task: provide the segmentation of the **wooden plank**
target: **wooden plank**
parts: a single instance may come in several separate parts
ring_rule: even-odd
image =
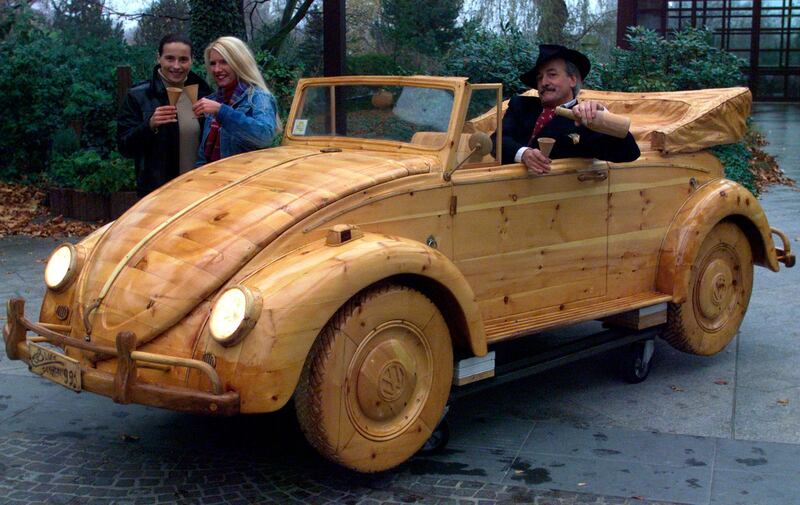
[[[538,313],[524,314],[511,319],[500,319],[486,322],[487,340],[492,343],[521,336],[527,333],[549,329],[568,323],[576,323],[605,317],[621,311],[643,307],[672,300],[671,296],[653,292],[645,292],[628,297],[600,302],[584,300],[579,301],[561,311],[554,313]]]

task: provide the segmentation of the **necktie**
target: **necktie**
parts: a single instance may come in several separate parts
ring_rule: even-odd
[[[530,146],[535,137],[537,136],[544,126],[550,122],[553,118],[555,114],[555,107],[545,107],[540,114],[536,122],[531,136],[527,145]]]

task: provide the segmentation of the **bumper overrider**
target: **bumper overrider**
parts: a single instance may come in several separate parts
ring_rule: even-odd
[[[117,335],[115,348],[90,343],[61,333],[65,328],[45,323],[34,323],[24,317],[24,299],[14,298],[7,302],[7,321],[2,330],[8,359],[25,361],[31,370],[45,368],[48,378],[65,378],[56,382],[78,391],[88,391],[112,398],[118,404],[136,403],[178,411],[225,416],[238,414],[240,399],[237,392],[224,392],[219,376],[212,366],[203,361],[143,352],[135,350],[136,337],[130,332],[121,332]],[[143,366],[162,366],[193,368],[205,374],[211,381],[212,393],[188,388],[151,384],[137,381],[137,367],[139,363]],[[67,346],[117,358],[118,362],[116,373],[112,374],[83,366],[65,355],[39,345],[42,341],[62,348]],[[37,336],[27,337],[29,331]],[[63,369],[65,362],[70,369]],[[41,355],[47,356],[42,363]]]

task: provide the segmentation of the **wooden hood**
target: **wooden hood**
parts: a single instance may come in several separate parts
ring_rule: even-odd
[[[111,343],[119,331],[134,331],[139,345],[151,340],[179,321],[199,303],[217,290],[253,256],[291,226],[332,202],[372,186],[414,174],[427,173],[438,163],[435,157],[412,154],[371,153],[367,151],[322,152],[318,148],[286,146],[245,154],[221,160],[185,174],[146,197],[113,224],[94,248],[79,279],[77,312],[82,318],[88,307],[101,301],[89,318],[93,341]],[[80,335],[85,329],[76,322],[72,332]]]

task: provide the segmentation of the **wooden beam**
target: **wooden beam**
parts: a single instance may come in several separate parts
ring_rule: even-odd
[[[328,77],[344,75],[345,71],[346,26],[345,21],[345,0],[323,0],[323,30],[324,52],[324,76]]]
[[[630,48],[625,38],[626,31],[629,26],[635,26],[637,23],[637,2],[634,0],[619,0],[617,10],[617,46],[624,49],[628,49]]]
[[[132,74],[131,67],[127,65],[117,66],[116,71],[116,102],[118,109],[125,100],[128,91],[132,84]]]

